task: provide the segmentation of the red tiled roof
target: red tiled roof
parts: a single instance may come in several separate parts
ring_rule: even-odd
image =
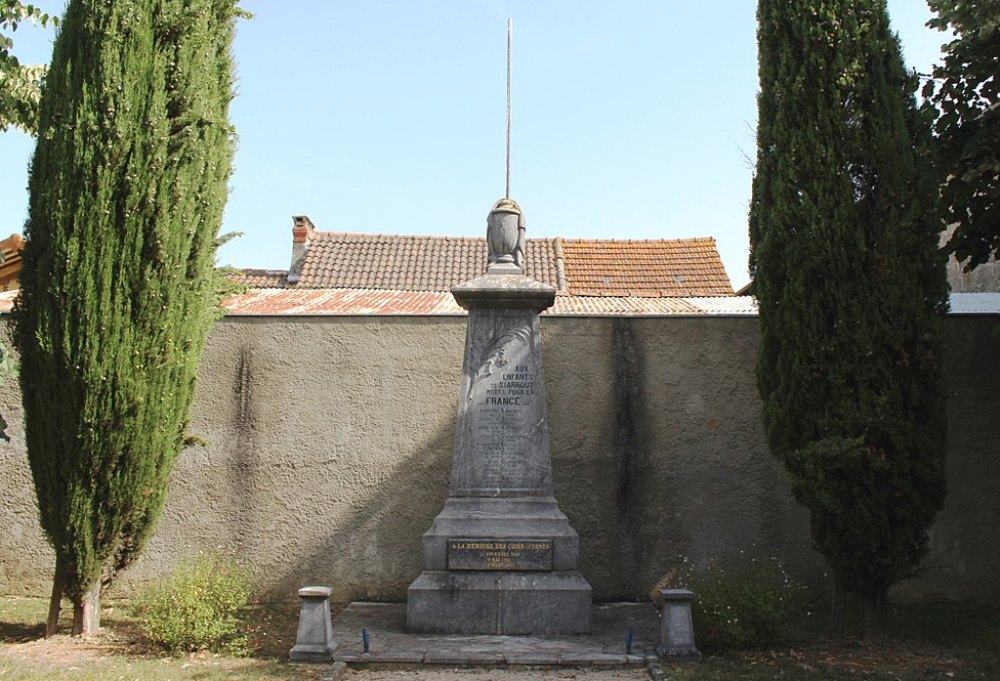
[[[19,273],[21,269],[21,256],[24,246],[24,238],[18,233],[14,233],[0,242],[0,253],[2,257],[0,261],[0,290],[5,291],[19,288]]]
[[[712,237],[674,240],[594,240],[564,239],[561,244],[568,292],[576,296],[630,296],[647,297],[730,296],[733,291]]]
[[[246,286],[250,288],[284,288],[290,286],[287,281],[288,270],[277,270],[255,269],[244,268],[233,270],[233,279],[238,283]]]
[[[485,238],[474,238],[359,234],[315,231],[306,254],[297,288],[370,288],[417,291],[448,291],[453,286],[485,273],[488,251]],[[529,239],[526,248],[527,276],[556,287],[556,270],[551,247],[547,240]]]
[[[563,294],[620,297],[638,296],[661,297],[729,295],[733,292],[713,239],[634,241],[555,239],[527,239],[525,275],[554,287]],[[312,231],[295,288],[352,288],[421,291],[448,291],[453,286],[482,275],[485,271],[488,251],[485,238],[406,236]]]

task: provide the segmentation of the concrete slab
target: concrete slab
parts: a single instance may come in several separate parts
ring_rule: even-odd
[[[333,660],[347,663],[350,667],[410,668],[426,665],[443,665],[477,667],[525,667],[572,666],[605,668],[612,667],[644,667],[656,658],[656,648],[659,643],[660,626],[658,613],[650,603],[618,603],[593,606],[593,628],[591,634],[533,636],[511,635],[454,635],[411,633],[406,631],[406,604],[351,603],[333,621],[334,640],[338,643]],[[367,629],[370,637],[369,653],[363,652],[362,629]],[[627,655],[626,644],[629,628],[633,631],[632,651]]]

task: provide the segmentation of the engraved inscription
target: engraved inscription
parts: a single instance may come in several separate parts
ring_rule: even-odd
[[[469,539],[448,539],[448,570],[484,570],[539,571],[552,569],[552,539],[506,539],[473,538]]]
[[[526,363],[507,367],[503,371],[489,378],[473,406],[476,426],[475,438],[482,458],[482,482],[487,486],[507,487],[520,485],[531,476],[524,463],[530,459],[527,449],[531,444],[532,425],[530,421],[535,405],[535,373],[530,365]]]
[[[536,324],[530,311],[490,311],[471,312],[465,371],[466,375],[460,406],[452,491],[461,494],[500,496],[507,494],[544,494],[551,492],[551,476],[548,459],[548,436],[545,421],[544,376],[536,343]]]

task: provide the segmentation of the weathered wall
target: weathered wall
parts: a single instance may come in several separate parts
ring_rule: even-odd
[[[952,293],[965,292],[993,292],[1000,291],[1000,262],[993,258],[986,262],[978,265],[970,272],[965,272],[965,266],[969,261],[959,262],[953,253],[947,260],[946,268],[948,281]],[[946,245],[955,232],[957,225],[951,224],[941,233],[939,242],[942,247]]]
[[[336,599],[400,599],[420,568],[420,537],[442,506],[447,490],[465,319],[458,317],[229,318],[216,324],[204,355],[191,430],[210,444],[184,452],[173,476],[167,508],[144,557],[123,576],[117,588],[126,590],[199,550],[231,551],[250,563],[261,586],[274,596],[292,598],[297,587],[310,582],[333,585]],[[722,559],[739,551],[780,552],[800,578],[822,580],[823,561],[810,547],[807,515],[792,501],[784,471],[764,446],[753,372],[757,333],[756,318],[547,318],[541,321],[556,497],[582,538],[580,568],[599,599],[643,597],[662,574],[681,559]],[[1000,417],[1000,343],[992,334],[996,317],[950,317],[946,323],[950,431],[948,504],[933,529],[932,550],[921,576],[897,588],[897,594],[915,597],[1000,596]],[[0,410],[12,424],[13,443],[0,446],[0,529],[0,593],[47,593],[53,560],[36,522],[15,383],[8,378],[0,390]]]

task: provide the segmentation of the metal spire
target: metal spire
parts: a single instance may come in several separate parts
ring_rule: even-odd
[[[511,66],[512,62],[512,18],[508,18],[507,33],[507,71],[506,112],[506,182],[505,197],[510,199],[510,152],[511,146],[510,142],[511,132],[511,76],[512,70]]]

